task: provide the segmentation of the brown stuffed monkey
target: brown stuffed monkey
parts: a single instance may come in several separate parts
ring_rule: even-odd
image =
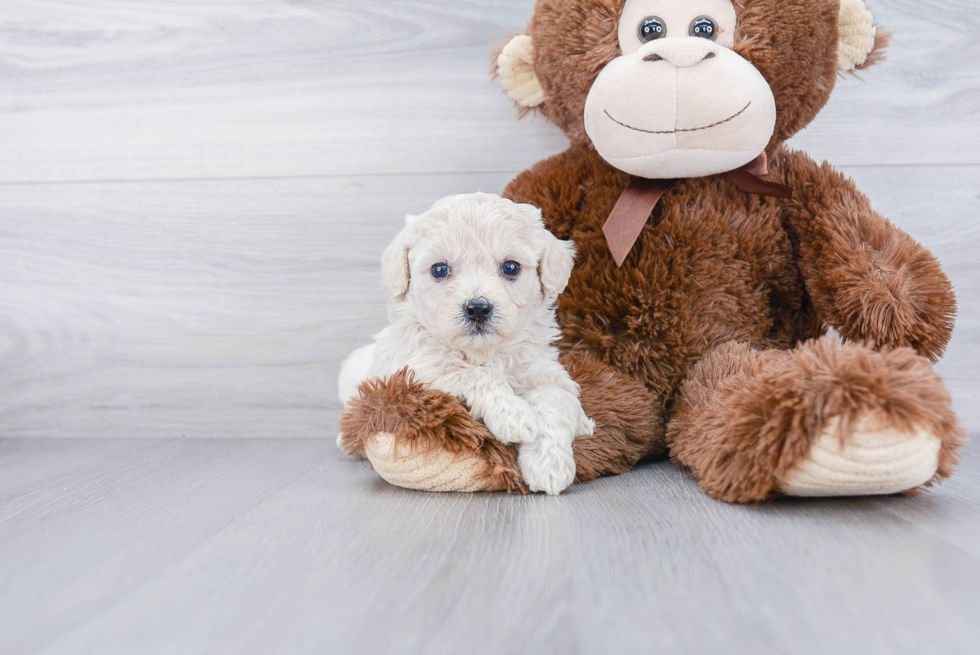
[[[496,60],[503,87],[523,112],[537,111],[566,132],[571,148],[530,168],[507,185],[505,197],[541,207],[548,229],[577,245],[576,267],[558,306],[564,364],[580,386],[583,406],[596,423],[595,435],[575,440],[577,482],[629,471],[641,460],[666,455],[692,470],[706,493],[725,501],[751,504],[779,495],[816,496],[882,494],[912,490],[949,476],[962,438],[948,393],[932,365],[949,342],[956,307],[951,285],[931,253],[876,212],[848,178],[782,144],[811,121],[828,100],[839,74],[866,67],[880,59],[885,40],[860,0],[539,0],[526,34],[513,37]],[[365,455],[383,478],[396,485],[431,490],[526,492],[515,463],[516,449],[498,443],[459,400],[413,382],[409,373],[364,383],[342,418],[343,447],[351,456]],[[824,335],[834,328],[844,344]]]

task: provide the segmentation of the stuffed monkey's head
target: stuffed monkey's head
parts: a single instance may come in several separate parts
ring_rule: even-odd
[[[603,158],[618,169],[640,177],[660,179],[711,175],[737,169],[805,127],[829,99],[838,72],[863,68],[878,59],[877,47],[884,45],[862,0],[539,0],[527,34],[515,37],[502,51],[496,63],[506,91],[524,109],[538,109],[567,133],[574,143],[590,143]]]

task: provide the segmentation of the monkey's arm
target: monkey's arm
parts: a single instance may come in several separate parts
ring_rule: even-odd
[[[942,354],[951,336],[956,308],[955,297],[950,283],[934,256],[910,236],[874,211],[867,197],[857,190],[853,182],[827,164],[818,165],[803,153],[787,152],[773,164],[772,178],[794,187],[795,199],[784,203],[782,219],[797,252],[798,264],[808,291],[821,318],[836,329],[845,339],[870,340],[879,345],[910,346],[934,361]]]

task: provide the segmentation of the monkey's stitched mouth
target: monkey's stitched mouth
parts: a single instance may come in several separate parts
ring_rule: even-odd
[[[723,120],[705,126],[694,128],[682,128],[666,131],[658,131],[646,130],[634,127],[620,121],[615,118],[606,110],[603,111],[609,119],[622,126],[638,132],[650,134],[673,134],[681,132],[693,132],[712,128],[731,121],[736,118],[747,110],[751,104],[751,100],[740,110],[731,116]]]

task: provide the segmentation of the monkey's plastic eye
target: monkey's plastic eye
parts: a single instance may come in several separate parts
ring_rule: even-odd
[[[666,36],[666,24],[658,17],[652,16],[644,19],[640,24],[638,30],[638,35],[641,41],[645,43]]]
[[[515,278],[521,273],[521,265],[515,261],[509,260],[504,263],[501,268],[501,272],[507,277],[511,278]]]
[[[690,36],[704,38],[711,40],[715,40],[717,31],[715,22],[710,17],[702,16],[692,21],[689,31]]]
[[[432,276],[437,279],[442,279],[448,277],[450,274],[451,270],[448,264],[444,263],[438,263],[432,266],[431,271]]]

